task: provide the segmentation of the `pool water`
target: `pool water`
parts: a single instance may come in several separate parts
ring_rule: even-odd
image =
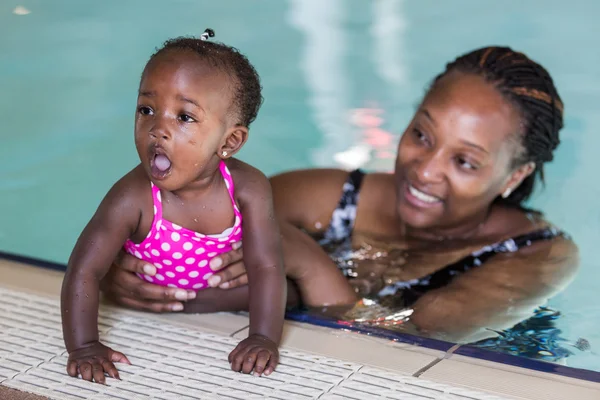
[[[394,146],[430,80],[455,56],[483,45],[504,44],[523,51],[550,69],[565,104],[565,127],[556,159],[547,169],[547,188],[531,202],[546,213],[548,218],[573,236],[581,251],[580,274],[567,290],[550,301],[549,306],[563,313],[557,322],[564,338],[574,343],[582,337],[591,344],[591,350],[578,352],[567,360],[568,366],[600,370],[600,306],[594,301],[600,273],[600,262],[593,251],[600,239],[600,209],[595,205],[600,192],[593,175],[600,165],[600,159],[595,152],[600,145],[598,105],[600,101],[600,54],[598,50],[600,3],[593,0],[570,1],[544,0],[489,2],[458,0],[452,2],[414,1],[315,0],[125,1],[82,2],[75,0],[6,0],[0,8],[0,139],[0,172],[0,250],[66,263],[76,238],[111,185],[138,162],[132,137],[137,85],[142,68],[155,47],[170,36],[197,35],[209,26],[217,31],[217,39],[240,48],[256,66],[263,79],[265,102],[240,157],[269,174],[291,169],[318,166],[362,167],[384,171],[391,169]]]

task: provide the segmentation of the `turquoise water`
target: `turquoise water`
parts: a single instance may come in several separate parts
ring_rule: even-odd
[[[370,159],[363,160],[366,168],[384,170],[391,167],[386,140],[395,140],[404,129],[429,80],[458,54],[488,44],[506,44],[525,52],[545,65],[554,77],[566,107],[566,125],[555,161],[547,169],[547,188],[532,200],[551,220],[573,235],[581,250],[581,271],[573,284],[549,304],[565,313],[559,324],[565,338],[574,341],[581,337],[591,341],[592,352],[578,353],[566,361],[570,366],[600,370],[600,355],[593,353],[600,344],[600,307],[594,302],[600,273],[600,262],[593,250],[600,240],[600,211],[595,204],[600,192],[593,175],[600,165],[596,150],[600,144],[600,115],[596,110],[600,100],[600,55],[596,43],[600,35],[600,3],[593,0],[564,2],[543,0],[488,2],[469,0],[446,2],[422,1],[309,0],[205,1],[106,1],[102,2],[7,0],[0,5],[0,161],[0,250],[65,262],[78,235],[109,187],[137,162],[132,133],[137,84],[144,63],[155,47],[171,36],[201,33],[207,26],[215,29],[218,39],[241,49],[253,62],[263,78],[265,102],[240,157],[270,174],[293,168],[341,165],[349,167],[363,156],[366,148],[373,147]],[[368,129],[356,122],[355,115],[375,110],[382,110],[380,125]],[[12,12],[19,5],[32,13],[18,16]],[[372,133],[379,143],[368,140]]]

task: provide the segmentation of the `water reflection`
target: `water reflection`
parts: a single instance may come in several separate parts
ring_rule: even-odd
[[[343,24],[346,9],[344,0],[332,0],[328,1],[312,0],[291,0],[288,19],[291,25],[302,32],[304,41],[302,49],[301,68],[305,82],[309,90],[309,101],[314,121],[323,138],[323,144],[311,154],[314,165],[325,166],[330,164],[332,154],[347,148],[357,139],[357,134],[348,121],[347,110],[351,107],[348,103],[350,98],[348,77],[345,68],[345,57],[348,40]]]
[[[309,90],[309,104],[312,110],[312,117],[322,137],[322,144],[312,152],[312,160],[315,166],[330,166],[333,162],[345,168],[356,168],[368,165],[377,169],[390,168],[389,162],[378,163],[377,160],[388,160],[393,158],[391,151],[398,136],[383,129],[383,110],[374,100],[369,100],[367,105],[352,103],[358,89],[352,64],[359,60],[364,61],[364,51],[369,51],[372,55],[366,59],[373,62],[372,68],[376,73],[376,79],[384,82],[383,88],[395,99],[405,95],[408,71],[401,56],[404,52],[403,40],[407,25],[403,15],[403,0],[353,3],[352,7],[364,8],[364,13],[371,13],[368,43],[364,50],[355,51],[362,44],[353,40],[347,27],[349,2],[344,0],[333,0],[325,2],[317,0],[290,0],[289,24],[303,33],[301,68],[305,82]],[[366,96],[380,96],[369,92]]]

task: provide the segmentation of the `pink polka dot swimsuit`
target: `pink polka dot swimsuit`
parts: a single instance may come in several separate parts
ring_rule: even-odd
[[[208,264],[216,255],[231,251],[233,243],[241,241],[242,237],[242,216],[234,200],[234,186],[232,177],[225,163],[221,161],[220,170],[226,184],[235,214],[235,221],[232,227],[217,235],[207,235],[189,230],[163,219],[161,196],[160,189],[151,183],[154,208],[154,218],[149,234],[141,243],[137,244],[128,239],[124,246],[125,250],[136,257],[152,264],[157,268],[157,274],[153,277],[142,274],[138,274],[141,278],[158,285],[196,290],[208,287],[207,280],[213,273]]]

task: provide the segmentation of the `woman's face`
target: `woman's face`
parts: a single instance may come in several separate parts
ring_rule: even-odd
[[[527,175],[522,168],[512,169],[512,159],[521,146],[517,143],[520,121],[518,112],[499,92],[493,85],[476,75],[457,72],[453,72],[440,79],[426,96],[400,141],[396,163],[397,207],[401,220],[411,227],[419,229],[436,229],[449,231],[484,217],[494,199],[508,188],[515,189]]]

